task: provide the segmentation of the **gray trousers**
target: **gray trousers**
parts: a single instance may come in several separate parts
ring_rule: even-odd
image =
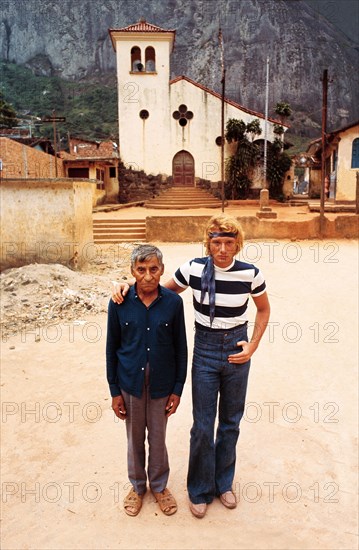
[[[128,446],[127,458],[129,479],[137,494],[143,495],[146,491],[147,474],[151,490],[155,492],[162,492],[166,487],[169,475],[169,467],[168,456],[165,442],[167,422],[165,411],[168,396],[163,398],[151,399],[149,390],[148,369],[146,369],[146,379],[141,398],[135,397],[123,391],[122,392],[127,411],[126,426]],[[145,448],[146,428],[148,443],[148,467],[146,473],[146,453]]]

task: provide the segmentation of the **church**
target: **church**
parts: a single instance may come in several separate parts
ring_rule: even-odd
[[[108,29],[117,60],[119,140],[121,159],[127,169],[142,170],[148,174],[172,176],[173,186],[195,186],[199,178],[215,183],[221,180],[221,122],[222,96],[185,76],[179,76],[170,81],[170,56],[174,47],[176,31],[163,29],[141,19],[138,23],[122,28]],[[262,132],[258,141],[263,143],[266,121],[264,115],[244,107],[225,97],[224,106],[224,126],[230,118],[243,120],[246,124],[256,119],[260,120],[260,125]],[[275,124],[281,124],[278,120],[267,118],[267,139],[272,142],[275,137],[273,131]],[[233,154],[233,144],[226,143],[224,149],[224,158]],[[253,186],[261,187],[262,183],[258,177]]]

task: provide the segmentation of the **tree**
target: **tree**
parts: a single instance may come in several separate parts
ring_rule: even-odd
[[[231,119],[227,123],[225,137],[228,143],[236,142],[236,149],[234,154],[226,160],[226,168],[227,190],[232,198],[238,198],[243,199],[247,198],[249,189],[252,182],[251,177],[254,169],[258,164],[262,162],[259,152],[259,148],[253,141],[255,135],[260,135],[261,131],[259,120],[257,119],[247,124],[243,120]],[[289,169],[291,165],[291,160],[288,154],[283,151],[283,144],[281,136],[283,135],[284,129],[280,124],[276,124],[273,131],[276,136],[273,143],[268,142],[267,166],[267,177],[269,184],[270,196],[275,199],[282,200],[282,188],[284,175]],[[248,139],[247,134],[252,134],[252,141]]]
[[[287,102],[282,101],[277,103],[275,109],[275,113],[279,116],[282,123],[283,124],[286,118],[287,118],[292,114],[292,110],[290,106]]]
[[[0,90],[0,128],[11,128],[17,125],[16,113],[12,105],[7,102],[4,97],[2,92]]]
[[[262,130],[260,126],[260,122],[259,119],[256,119],[247,124],[246,132],[251,135],[251,140],[253,143],[254,138],[262,133]]]
[[[243,120],[233,119],[229,119],[226,125],[226,132],[225,137],[228,143],[235,142],[240,142],[244,137],[246,130],[247,126]]]
[[[273,133],[279,136],[280,136],[284,133],[284,129],[282,125],[276,124],[275,124],[273,129]]]
[[[231,193],[232,198],[247,198],[249,189],[251,182],[250,176],[252,171],[256,164],[258,149],[256,145],[247,138],[246,133],[250,133],[255,135],[259,135],[261,131],[258,121],[253,121],[247,125],[243,120],[231,119],[227,121],[226,129],[226,133],[225,137],[228,143],[236,142],[236,152],[226,161],[227,188]]]
[[[269,186],[270,196],[275,199],[282,200],[282,188],[284,175],[289,169],[291,165],[291,160],[288,154],[282,151],[282,142],[280,138],[276,138],[273,143],[269,143],[267,163],[267,178],[269,182]]]

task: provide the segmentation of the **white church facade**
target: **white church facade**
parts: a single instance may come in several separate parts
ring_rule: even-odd
[[[176,30],[166,30],[141,20],[137,23],[120,29],[108,29],[117,58],[119,139],[121,159],[125,167],[143,171],[148,174],[172,176],[174,185],[194,186],[199,178],[214,182],[221,181],[221,114],[222,102],[221,95],[184,76],[170,80],[170,56],[174,46]],[[264,115],[246,108],[226,98],[224,104],[224,116],[225,124],[230,118],[240,119],[248,123],[258,118],[262,131],[259,139],[263,140],[265,133],[265,119]],[[276,120],[267,118],[267,140],[273,141],[275,137],[273,130],[275,124],[281,124]],[[225,144],[225,158],[232,154],[231,145]]]

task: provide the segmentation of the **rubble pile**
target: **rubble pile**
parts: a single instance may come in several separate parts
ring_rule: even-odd
[[[89,267],[89,273],[74,271],[60,264],[32,264],[17,268],[9,269],[0,274],[1,308],[0,327],[3,341],[9,336],[25,330],[70,320],[80,319],[88,314],[95,315],[106,311],[111,292],[111,280],[127,279],[128,275],[128,265],[123,269],[124,261],[116,266],[113,262],[101,259],[93,262]]]

